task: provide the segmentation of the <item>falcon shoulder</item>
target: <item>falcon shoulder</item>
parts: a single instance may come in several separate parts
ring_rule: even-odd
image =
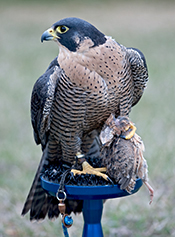
[[[51,109],[54,98],[55,93],[55,89],[61,75],[61,69],[57,61],[56,57],[50,64],[48,68],[44,74],[40,77],[39,78],[34,85],[31,98],[31,120],[33,128],[34,137],[36,144],[40,144],[42,145],[42,149],[44,149],[47,143],[50,126],[51,116]]]
[[[132,73],[134,84],[134,88],[133,101],[132,106],[133,106],[138,103],[138,102],[143,94],[144,90],[146,87],[148,80],[148,71],[145,57],[141,51],[135,48],[127,48],[128,58],[129,58],[130,66]]]

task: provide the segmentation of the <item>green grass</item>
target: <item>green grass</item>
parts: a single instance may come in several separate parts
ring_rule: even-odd
[[[0,149],[0,237],[47,236],[62,236],[60,219],[53,222],[46,220],[42,224],[30,223],[29,216],[21,218],[20,213],[35,173],[41,154],[40,148],[35,146],[30,121],[30,95],[35,81],[46,69],[49,63],[58,53],[57,45],[53,43],[40,44],[40,37],[43,31],[48,28],[51,24],[64,17],[71,16],[79,17],[89,21],[106,34],[114,37],[119,43],[139,48],[146,55],[150,79],[142,100],[132,109],[131,118],[136,124],[138,133],[144,141],[146,149],[145,156],[148,162],[150,182],[155,190],[155,198],[153,204],[149,206],[149,194],[144,186],[137,194],[130,197],[119,199],[109,200],[105,203],[102,221],[104,235],[108,237],[119,236],[142,237],[140,236],[162,237],[175,235],[174,221],[175,217],[175,191],[174,187],[175,169],[174,145],[175,141],[175,115],[174,108],[175,94],[174,90],[175,86],[175,49],[174,45],[175,31],[175,16],[174,11],[175,5],[173,1],[95,1],[67,1],[63,3],[59,1],[46,2],[32,1],[12,1],[1,3],[0,14],[0,32],[1,36],[0,51],[0,112],[0,132],[1,136]],[[81,236],[83,226],[82,215],[78,216],[73,216],[74,224],[69,231],[71,237]]]

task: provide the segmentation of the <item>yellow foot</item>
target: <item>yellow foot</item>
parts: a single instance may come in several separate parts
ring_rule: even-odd
[[[127,132],[128,131],[128,133],[126,136],[120,136],[122,137],[129,140],[130,139],[134,136],[136,129],[136,128],[132,122],[130,122],[130,123],[126,129],[124,130]],[[132,131],[129,131],[127,130],[131,130]]]
[[[109,180],[111,181],[109,177],[105,174],[101,173],[102,172],[106,172],[106,168],[105,167],[99,168],[94,168],[86,161],[85,160],[82,164],[83,171],[82,169],[82,171],[74,169],[71,170],[71,171],[74,175],[74,177],[77,173],[77,175],[86,174],[92,174],[94,175],[103,177],[105,180]]]

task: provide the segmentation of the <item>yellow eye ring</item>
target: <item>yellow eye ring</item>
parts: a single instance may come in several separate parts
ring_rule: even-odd
[[[61,34],[66,33],[69,29],[67,26],[61,25],[57,27],[56,30],[57,32]]]

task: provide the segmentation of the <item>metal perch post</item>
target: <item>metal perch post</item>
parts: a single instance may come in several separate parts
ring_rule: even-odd
[[[65,185],[65,191],[68,199],[83,200],[84,200],[83,207],[83,211],[84,225],[82,237],[103,237],[103,232],[101,224],[101,220],[103,208],[103,199],[107,199],[116,198],[122,197],[130,195],[130,194],[125,191],[120,189],[118,185],[95,186],[75,186]],[[56,194],[59,188],[59,184],[47,181],[41,177],[41,183],[44,190],[51,195],[56,196]],[[142,185],[142,179],[137,179],[136,184],[132,194],[136,193],[140,188]]]

